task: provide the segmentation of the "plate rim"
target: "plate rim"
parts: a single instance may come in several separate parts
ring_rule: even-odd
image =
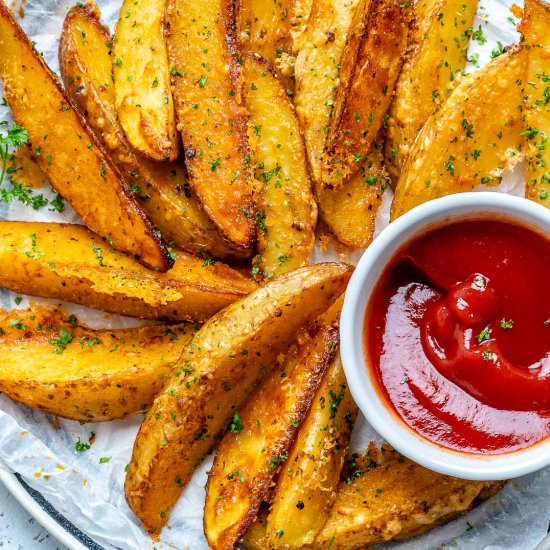
[[[88,550],[90,549],[77,539],[52,517],[29,492],[28,492],[14,473],[0,466],[0,481],[5,485],[9,492],[26,511],[45,529],[59,542],[63,544],[70,550]]]

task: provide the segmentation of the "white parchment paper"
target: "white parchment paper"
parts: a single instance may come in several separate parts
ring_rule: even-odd
[[[57,428],[52,417],[16,404],[4,396],[0,396],[0,467],[20,474],[28,484],[42,493],[48,501],[68,519],[97,542],[109,549],[139,550],[172,548],[202,550],[207,548],[202,529],[202,513],[206,475],[211,463],[210,458],[199,468],[170,517],[170,527],[163,531],[160,542],[153,542],[140,527],[125,503],[123,491],[125,467],[130,459],[133,441],[142,417],[100,424],[82,424],[61,419]],[[500,493],[466,516],[419,538],[392,545],[404,550],[441,548],[471,550],[530,550],[535,548],[546,535],[550,519],[550,467],[541,472],[513,481]],[[509,10],[511,0],[481,0],[474,28],[481,26],[486,43],[473,42],[469,52],[469,71],[487,62],[499,42],[504,45],[517,42],[516,22]],[[57,51],[59,34],[64,16],[71,3],[64,0],[29,0],[25,7],[23,26],[54,71],[58,69]],[[47,207],[37,212],[24,206],[0,204],[0,218],[43,221],[80,221],[68,205],[62,214],[49,212]],[[94,327],[135,326],[137,321],[69,305],[69,309],[82,321]],[[352,439],[353,450],[365,450],[370,440],[380,440],[363,418],[359,418]],[[498,191],[521,193],[523,185],[523,167],[517,166],[515,174],[508,174]],[[105,22],[113,28],[122,0],[99,0]],[[28,306],[27,298],[16,307],[12,293],[0,289],[0,305],[8,309]],[[377,232],[386,225],[391,196],[389,190],[384,198],[384,207],[378,217]],[[79,454],[75,449],[76,440],[87,441],[94,431],[95,442],[88,451]],[[0,106],[0,120],[10,120],[9,108]],[[313,261],[327,259],[331,254],[315,250]],[[110,457],[110,461],[99,463],[103,457]],[[51,197],[48,189],[40,191]]]

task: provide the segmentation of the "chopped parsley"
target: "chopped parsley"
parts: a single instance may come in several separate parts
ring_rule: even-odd
[[[243,425],[239,412],[235,412],[232,420],[229,427],[229,431],[232,433],[237,433],[237,434],[241,433],[243,429]]]
[[[501,318],[500,326],[503,330],[507,330],[512,328],[514,323],[512,319],[506,320],[504,317],[502,320]]]
[[[48,341],[54,346],[54,353],[58,354],[62,354],[68,344],[72,342],[74,336],[71,332],[64,328],[60,329],[60,330],[57,338],[53,338]]]

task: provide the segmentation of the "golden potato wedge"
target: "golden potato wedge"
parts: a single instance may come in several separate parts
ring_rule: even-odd
[[[62,91],[57,79],[34,48],[2,0],[0,0],[0,77],[3,82],[3,93],[11,108],[16,121],[27,130],[31,145],[41,167],[56,190],[67,200],[81,216],[88,227],[102,236],[111,239],[115,248],[128,252],[137,257],[146,265],[164,271],[172,265],[172,259],[150,221],[139,206],[128,185],[122,178],[82,117],[74,110]]]
[[[204,516],[204,529],[210,547],[216,550],[229,550],[236,547],[254,520],[279,470],[285,469],[289,451],[299,426],[305,418],[325,372],[338,347],[338,328],[342,301],[340,298],[327,312],[313,323],[298,340],[298,346],[289,353],[284,363],[254,392],[241,411],[235,412],[230,429],[221,442],[208,478]]]
[[[416,137],[429,116],[442,105],[450,95],[455,78],[463,72],[467,59],[467,50],[472,30],[472,26],[478,3],[477,0],[420,0],[413,4],[414,22],[408,36],[408,52],[396,88],[388,119],[385,152],[386,165],[392,179],[396,183]]]
[[[12,399],[31,407],[62,417],[85,422],[107,421],[146,411],[172,371],[172,367],[198,327],[191,325],[160,325],[129,329],[107,330],[93,330],[78,324],[78,320],[61,309],[47,309],[36,305],[28,310],[13,310],[8,313],[0,313],[0,344],[2,351],[2,369],[0,373],[0,391]]]
[[[312,11],[314,0],[293,0],[290,10],[290,22],[291,50],[292,54],[296,55],[304,45],[303,37],[307,28]]]
[[[334,501],[352,429],[358,410],[349,390],[338,353],[333,359],[314,398],[311,408],[305,420],[300,426],[290,454],[281,469],[275,491],[275,495],[267,521],[266,538],[270,548],[298,548],[312,543],[325,522]]]
[[[296,58],[295,69],[296,90],[295,95],[295,106],[304,136],[307,154],[315,182],[321,181],[321,160],[334,97],[334,91],[338,81],[340,59],[358,0],[314,0],[306,29],[301,38],[301,46]]]
[[[47,177],[42,170],[33,154],[30,146],[26,144],[17,148],[11,156],[7,171],[12,181],[31,188],[41,188],[47,181]]]
[[[157,319],[204,321],[221,309],[251,292],[256,287],[255,283],[224,264],[206,262],[177,249],[174,267],[166,274],[149,271],[129,257],[113,250],[109,244],[82,226],[66,224],[0,221],[0,285],[20,293],[63,300],[110,312],[142,318]]]
[[[341,68],[322,161],[321,180],[326,187],[337,189],[348,182],[362,164],[383,124],[392,99],[395,85],[400,72],[408,34],[408,3],[400,4],[392,0],[361,0],[356,10],[352,23],[349,39],[343,51],[340,63]]]
[[[349,478],[340,482],[336,499],[327,521],[313,544],[302,547],[318,550],[357,550],[390,541],[420,535],[465,513],[494,494],[503,486],[504,482],[469,481],[442,475],[426,469],[403,457],[387,445],[378,450],[373,444],[364,455],[355,457]],[[261,550],[269,548],[265,539],[265,515],[251,528],[245,539],[245,546],[250,549]]]
[[[114,89],[111,82],[112,62],[109,32],[100,24],[98,7],[89,3],[83,6],[73,6],[66,15],[60,41],[59,54],[61,73],[69,97],[85,116],[90,126],[102,142],[121,173],[131,184],[132,189],[140,200],[142,205],[167,241],[172,241],[178,246],[194,253],[202,251],[215,258],[242,257],[244,251],[230,247],[220,236],[212,223],[200,207],[196,197],[192,195],[182,166],[176,164],[156,163],[136,154],[127,140],[117,118]]]
[[[550,26],[550,9],[546,3],[539,0],[526,0],[524,10],[524,18],[521,25],[527,59],[525,81],[530,84],[525,87],[526,95],[525,123],[527,127],[524,134],[527,140],[526,150],[527,168],[526,197],[550,207],[550,153],[547,142],[550,132],[550,38],[548,33]]]
[[[511,168],[522,159],[523,133],[522,115],[523,85],[525,70],[525,50],[515,48],[492,60],[485,66],[472,74],[463,77],[454,91],[440,110],[431,116],[416,139],[397,185],[390,215],[394,219],[415,206],[434,198],[470,190],[478,184],[498,184],[504,171]]]
[[[237,248],[252,249],[256,239],[255,211],[252,199],[252,171],[247,133],[246,113],[243,105],[241,71],[236,43],[234,3],[223,0],[167,0],[166,7],[168,30],[167,40],[178,126],[181,131],[190,183],[210,218],[224,237]]]
[[[250,142],[253,146],[256,178],[260,182],[254,196],[256,204],[256,219],[258,227],[258,246],[259,256],[256,260],[256,268],[264,278],[270,278],[308,264],[314,242],[317,211],[311,188],[304,145],[294,109],[272,67],[265,59],[253,54],[249,54],[244,57],[243,79],[245,83],[245,103],[250,114],[249,125]]]
[[[363,248],[369,245],[373,238],[376,216],[382,201],[383,192],[390,182],[389,178],[384,165],[382,149],[382,140],[378,139],[373,145],[364,163],[347,184],[339,189],[327,189],[320,180],[315,183],[315,192],[320,212],[320,216],[339,242],[354,248]]]
[[[237,36],[242,50],[256,52],[275,65],[282,53],[290,51],[291,39],[290,35],[292,20],[291,15],[295,0],[279,0],[275,2],[270,2],[250,0],[237,0],[236,5],[237,16],[236,14]]]
[[[324,549],[350,550],[388,541],[418,535],[467,512],[478,503],[479,498],[488,498],[503,486],[503,482],[468,481],[439,474],[426,469],[403,457],[394,450],[386,446],[378,451],[374,446],[362,457],[357,457],[349,479],[340,483],[337,497],[328,519],[315,542],[315,548]]]
[[[205,323],[175,366],[175,374],[157,398],[145,419],[137,436],[126,480],[126,498],[130,507],[148,530],[158,532],[166,522],[172,508],[197,466],[213,446],[256,383],[272,369],[280,353],[285,353],[294,340],[299,329],[322,313],[343,291],[351,274],[351,268],[343,264],[327,263],[301,268],[277,278],[239,302],[228,307]]]
[[[179,155],[179,138],[176,126],[175,112],[171,89],[170,76],[165,39],[165,0],[124,0],[120,11],[113,42],[113,71],[116,106],[119,121],[129,142],[135,150],[147,157],[157,161],[174,161]]]

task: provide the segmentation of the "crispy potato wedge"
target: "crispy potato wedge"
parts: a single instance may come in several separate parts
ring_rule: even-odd
[[[116,108],[121,127],[133,148],[147,157],[157,161],[173,161],[179,156],[179,138],[176,126],[175,112],[171,89],[170,76],[165,38],[165,0],[124,0],[116,27],[113,43],[113,71]]]
[[[340,64],[341,68],[323,156],[321,180],[326,187],[337,189],[349,181],[361,165],[384,122],[401,68],[407,40],[409,4],[400,4],[392,0],[361,0],[354,15],[348,41],[342,53]]]
[[[30,146],[26,144],[17,148],[11,156],[8,167],[7,173],[9,174],[12,181],[31,188],[41,188],[47,181],[47,177],[42,170],[33,154]]]
[[[376,216],[382,201],[383,192],[390,182],[389,178],[384,165],[382,149],[382,140],[378,139],[373,145],[363,165],[347,184],[339,189],[327,189],[321,181],[315,182],[315,192],[320,212],[320,216],[339,242],[354,248],[363,248],[369,245],[373,238]]]
[[[82,226],[66,224],[0,221],[0,285],[19,293],[59,299],[114,313],[149,319],[167,319],[177,321],[204,321],[221,309],[245,296],[256,287],[254,282],[223,264],[217,263],[212,265],[182,251],[176,250],[177,259],[172,269],[166,274],[149,271],[129,257],[113,250],[109,244]]]
[[[478,184],[498,184],[504,171],[511,168],[522,159],[521,151],[523,147],[521,112],[523,97],[523,81],[525,70],[525,50],[515,48],[492,60],[485,66],[472,74],[464,76],[452,94],[439,111],[431,116],[416,139],[397,185],[390,215],[394,219],[415,206],[434,198],[470,190]]]
[[[408,36],[408,52],[396,88],[387,125],[385,152],[386,165],[393,182],[397,182],[402,168],[406,161],[415,139],[428,117],[445,102],[451,93],[454,81],[464,68],[467,60],[467,50],[470,39],[472,26],[478,3],[477,0],[420,0],[412,6],[414,14],[414,22]]]
[[[290,31],[293,20],[291,16],[295,0],[279,0],[275,2],[270,2],[250,0],[238,0],[236,10],[237,37],[241,45],[241,50],[256,52],[275,66],[282,53],[290,51],[291,41]]]
[[[227,550],[235,548],[253,522],[278,470],[285,469],[289,451],[299,426],[306,416],[324,374],[338,346],[338,327],[342,302],[340,298],[325,314],[310,326],[298,339],[299,345],[289,353],[284,363],[255,391],[240,413],[236,412],[229,431],[221,442],[208,479],[204,517],[204,529],[210,547],[216,550]]]
[[[256,260],[257,270],[265,277],[273,277],[308,264],[314,242],[317,210],[311,187],[304,145],[294,109],[272,67],[265,59],[250,53],[244,59],[243,79],[245,83],[245,102],[250,114],[249,125],[250,142],[253,146],[256,178],[260,183],[254,195],[257,210],[258,240],[259,256]]]
[[[303,547],[318,550],[358,550],[385,542],[420,535],[465,513],[494,494],[503,486],[504,482],[469,481],[442,475],[426,469],[403,457],[387,445],[378,450],[373,444],[365,454],[354,459],[354,468],[348,479],[340,482],[337,497],[327,521],[313,544]],[[246,536],[244,545],[251,550],[263,550],[269,548],[265,539],[265,516],[255,523]]]
[[[295,78],[296,82],[295,103],[296,110],[304,136],[307,154],[315,182],[321,181],[321,160],[334,97],[334,91],[338,81],[340,59],[358,0],[314,0],[306,29],[301,38],[301,46],[295,62]]]
[[[250,162],[246,115],[242,98],[241,68],[236,44],[234,4],[225,0],[168,0],[166,4],[168,31],[167,40],[178,126],[181,130],[190,182],[206,212],[223,236],[237,248],[252,249],[256,239],[255,211],[252,199],[252,169]]]
[[[300,327],[314,319],[342,293],[351,274],[351,268],[343,264],[327,263],[302,268],[281,276],[251,294],[243,300],[228,307],[205,323],[176,365],[175,374],[155,401],[144,421],[136,439],[125,487],[128,504],[147,529],[157,533],[167,521],[169,513],[197,466],[213,446],[256,383],[272,369],[280,353],[286,352],[295,338]]]
[[[548,83],[550,79],[550,39],[548,32],[550,25],[550,9],[546,3],[539,0],[526,0],[524,10],[524,17],[521,26],[527,58],[525,82],[530,83],[526,88],[526,105],[525,116],[527,145],[526,146],[527,170],[526,197],[550,208],[550,151],[547,145],[547,140],[550,135],[550,112],[549,99],[550,87]]]
[[[36,305],[27,311],[15,310],[0,315],[0,345],[2,349],[2,369],[0,373],[0,391],[12,399],[31,407],[58,416],[84,422],[107,421],[146,411],[172,371],[172,367],[198,327],[191,325],[158,325],[132,329],[94,330],[78,325],[76,319],[60,309],[47,309]]]
[[[290,21],[291,51],[295,56],[305,44],[303,38],[308,25],[313,6],[314,0],[293,0],[290,10]]]
[[[66,15],[60,41],[59,54],[61,73],[68,95],[87,119],[90,126],[100,139],[123,176],[131,183],[131,187],[141,201],[142,206],[151,217],[167,241],[172,241],[178,246],[194,253],[202,251],[217,258],[243,257],[243,251],[229,246],[219,235],[214,226],[191,193],[183,168],[177,164],[155,163],[135,153],[124,135],[117,118],[114,89],[111,83],[112,63],[109,32],[99,21],[99,11],[95,5],[73,6]]]
[[[74,110],[62,91],[57,79],[34,48],[4,3],[0,0],[0,77],[3,82],[3,92],[18,123],[26,129],[38,162],[55,189],[67,200],[82,217],[88,227],[99,234],[112,240],[114,247],[139,257],[141,262],[151,267],[165,271],[172,265],[172,260],[150,221],[139,206],[128,185],[122,178],[82,117]]]
[[[270,548],[298,548],[312,543],[325,522],[334,501],[352,429],[358,410],[349,390],[338,353],[332,360],[305,420],[300,426],[290,454],[281,469],[267,522],[266,537]]]

